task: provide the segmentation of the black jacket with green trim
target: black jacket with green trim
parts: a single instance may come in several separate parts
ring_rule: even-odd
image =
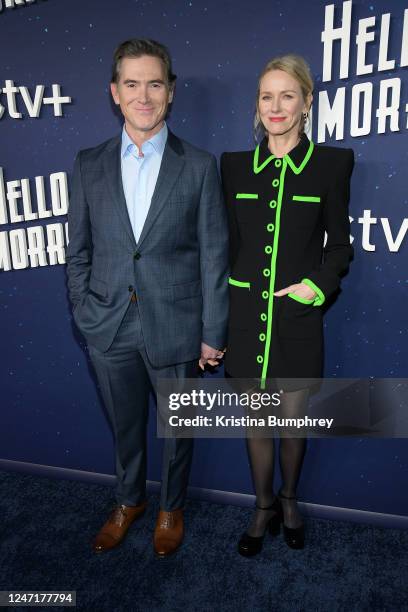
[[[321,145],[315,145],[304,134],[297,146],[281,159],[275,158],[268,149],[265,138],[254,151],[224,153],[221,158],[221,171],[229,221],[231,276],[229,280],[230,292],[230,315],[228,348],[226,356],[226,371],[234,377],[320,377],[323,363],[322,316],[320,307],[339,287],[341,277],[346,271],[353,252],[350,242],[350,226],[348,212],[350,181],[354,160],[353,150]],[[295,295],[276,297],[273,293],[288,286],[303,281],[316,291],[316,299],[309,301],[301,300]]]

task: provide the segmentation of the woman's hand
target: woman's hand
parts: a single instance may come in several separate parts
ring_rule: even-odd
[[[309,300],[313,300],[317,296],[316,292],[304,283],[297,283],[299,284],[294,284],[287,287],[276,292],[274,292],[274,296],[281,297],[290,293],[295,294],[304,299]]]

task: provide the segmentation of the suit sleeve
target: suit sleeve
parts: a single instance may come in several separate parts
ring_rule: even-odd
[[[72,181],[72,185],[68,215],[68,228],[69,242],[66,255],[69,298],[74,308],[88,292],[89,281],[92,259],[92,253],[93,249],[92,244],[91,231],[88,206],[83,188],[81,164],[81,153],[79,153],[75,161]]]
[[[354,152],[349,149],[344,151],[334,170],[334,175],[327,196],[323,211],[324,227],[327,234],[327,241],[323,251],[323,262],[319,267],[311,271],[302,281],[311,287],[317,294],[313,306],[319,306],[339,288],[341,276],[347,271],[349,262],[353,255],[353,249],[350,243],[350,226],[348,209],[350,194],[350,180],[354,164]]]
[[[200,261],[203,301],[203,316],[202,341],[214,348],[220,349],[225,348],[229,305],[228,300],[228,234],[226,214],[215,157],[211,156],[206,168],[203,180],[200,200],[198,220],[198,237],[200,248]]]
[[[229,257],[231,271],[238,256],[240,241],[240,234],[234,206],[235,199],[234,195],[231,191],[231,175],[228,166],[228,157],[224,152],[221,157],[220,164],[222,183],[223,192],[226,205],[228,225],[229,235]]]

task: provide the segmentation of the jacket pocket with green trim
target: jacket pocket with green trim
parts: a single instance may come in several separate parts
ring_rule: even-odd
[[[321,202],[321,198],[320,196],[302,195],[293,195],[292,198],[293,201],[298,202],[315,203],[319,203]]]
[[[258,200],[259,195],[255,193],[236,193],[235,198],[241,200]]]

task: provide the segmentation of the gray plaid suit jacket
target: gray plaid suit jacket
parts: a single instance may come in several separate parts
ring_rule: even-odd
[[[67,250],[68,289],[75,322],[89,344],[104,352],[111,345],[128,305],[133,289],[137,296],[147,354],[153,366],[162,367],[199,358],[201,341],[215,348],[225,347],[228,312],[228,239],[226,215],[214,156],[181,140],[169,131],[161,166],[150,209],[138,243],[136,244],[129,218],[122,184],[120,155],[121,143],[120,135],[94,148],[80,151],[75,162],[68,218],[69,244]]]

